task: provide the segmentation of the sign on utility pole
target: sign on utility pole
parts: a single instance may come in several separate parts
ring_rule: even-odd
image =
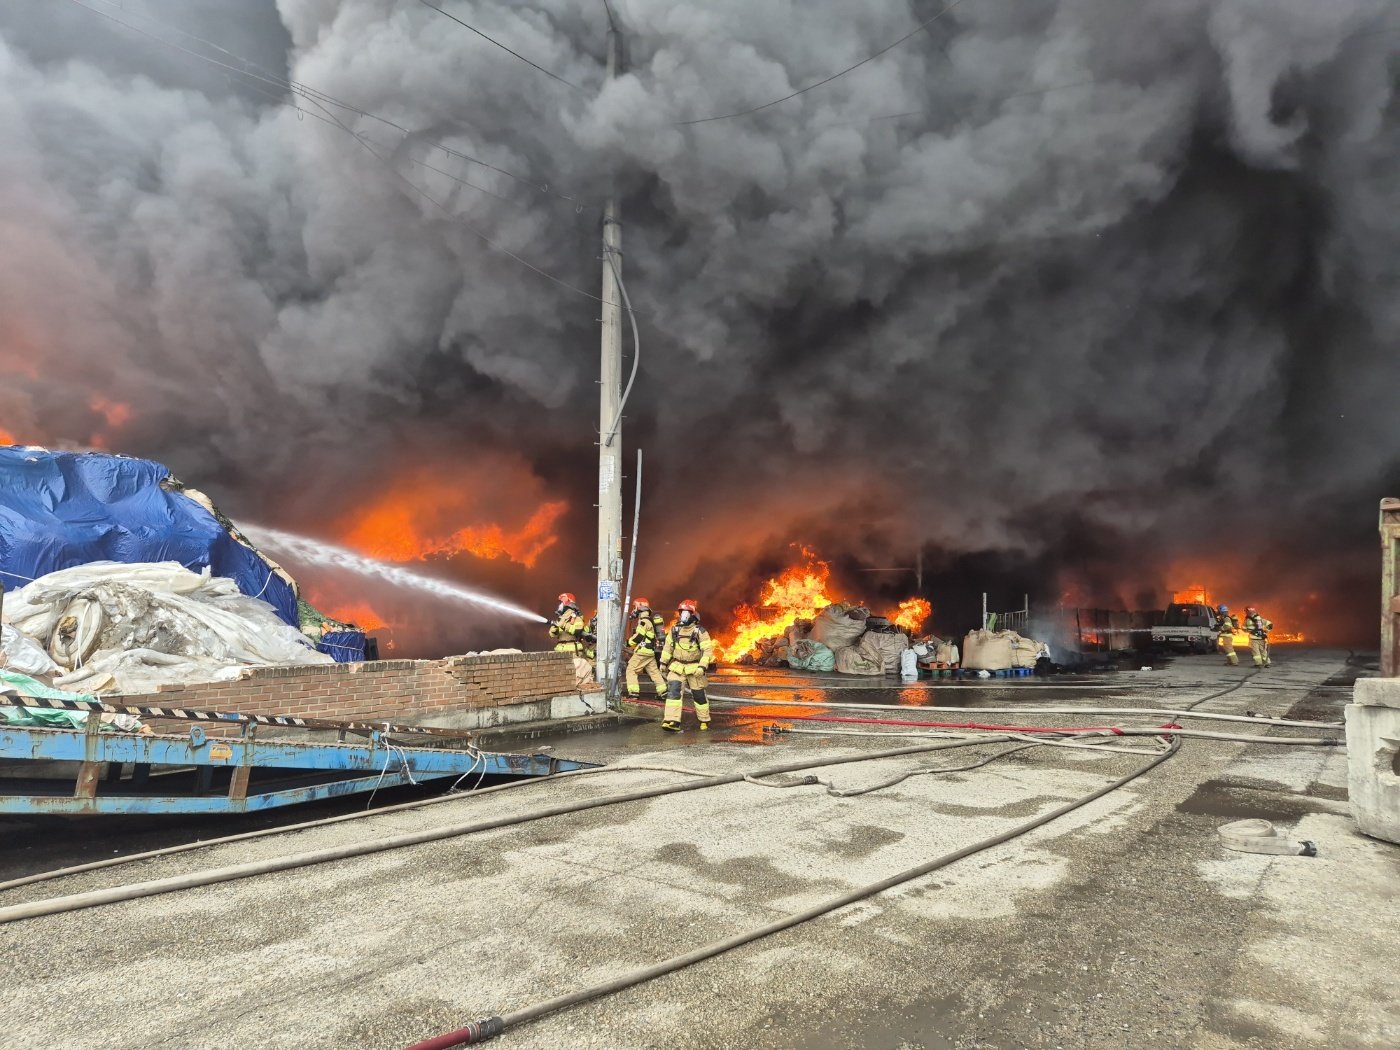
[[[598,513],[596,678],[601,682],[610,681],[619,655],[616,651],[620,634],[622,564],[622,506],[620,388],[621,381],[622,306],[618,281],[622,264],[620,212],[614,188],[604,209],[603,232]],[[608,80],[616,79],[619,60],[619,31],[613,24],[608,31]]]

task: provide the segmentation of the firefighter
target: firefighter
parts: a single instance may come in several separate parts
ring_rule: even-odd
[[[597,658],[597,624],[598,616],[596,612],[590,619],[582,636],[583,646],[583,658],[592,664]]]
[[[1244,627],[1250,638],[1253,661],[1257,668],[1269,667],[1271,663],[1269,650],[1268,635],[1273,628],[1273,623],[1260,615],[1255,607],[1247,606]]]
[[[573,656],[582,656],[585,649],[584,637],[587,632],[587,625],[581,616],[577,601],[573,593],[565,592],[558,595],[558,606],[555,611],[555,617],[549,626],[549,636],[556,641],[555,651],[567,653]]]
[[[1238,627],[1236,620],[1230,613],[1228,607],[1222,604],[1216,609],[1218,635],[1217,639],[1218,649],[1224,653],[1227,664],[1231,666],[1238,666],[1238,658],[1234,646],[1234,634]]]
[[[657,698],[665,698],[667,691],[666,683],[660,672],[658,661],[659,651],[658,636],[664,633],[664,622],[659,629],[647,599],[639,597],[634,600],[629,618],[636,620],[636,626],[626,645],[633,651],[626,666],[626,688],[628,697],[640,698],[639,675],[644,672],[651,682]]]
[[[667,633],[660,664],[666,669],[667,691],[662,730],[680,732],[683,710],[683,689],[690,689],[700,730],[708,730],[710,715],[705,693],[707,668],[713,661],[713,641],[701,623],[696,602],[690,599],[679,602],[677,620]]]

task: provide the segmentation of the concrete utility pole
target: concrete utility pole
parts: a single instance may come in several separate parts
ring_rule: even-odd
[[[619,656],[617,649],[621,623],[622,535],[621,421],[620,417],[622,317],[621,297],[618,281],[622,265],[620,211],[614,189],[607,202],[604,213],[603,230],[598,512],[598,559],[596,675],[599,682],[610,681]],[[611,24],[608,35],[608,80],[617,78],[620,44],[617,24]]]

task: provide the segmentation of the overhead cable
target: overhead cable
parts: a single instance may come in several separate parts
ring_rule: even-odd
[[[450,220],[465,228],[491,249],[505,255],[536,274],[561,287],[598,302],[604,302],[601,298],[544,270],[495,240],[483,231],[450,210],[447,206],[400,172],[388,158],[377,149],[375,144],[358,134],[328,107],[338,105],[359,112],[357,108],[322,99],[317,94],[299,91],[294,82],[284,81],[278,86],[286,86],[320,110],[327,120],[349,135],[389,170],[394,177],[439,210]],[[141,29],[121,19],[92,7],[81,0],[70,0],[75,4],[149,38],[199,59],[243,75],[276,83],[266,75],[259,76],[204,55]],[[393,124],[407,134],[408,130]]]
[[[428,0],[418,0],[422,5],[443,15],[459,25],[465,28],[553,79],[579,92],[583,93],[584,89],[559,75],[527,58],[468,23]]]
[[[551,185],[495,165],[436,140],[420,137],[412,130],[397,122],[301,82],[280,76],[224,48],[216,43],[163,22],[158,24],[174,34],[207,47],[228,57],[235,65],[188,48],[80,0],[69,1],[130,31],[176,51],[252,81],[259,81],[308,100],[315,99],[394,129],[407,138],[412,136],[450,156],[487,169],[523,184],[542,194],[552,196],[576,205],[602,208],[599,204],[579,200],[576,196],[553,189]],[[131,15],[117,0],[98,0]],[[251,83],[244,82],[244,86],[255,87]]]
[[[777,99],[739,111],[675,122],[681,126],[694,125],[746,116],[780,104],[839,78],[882,56],[920,33],[962,4],[966,0],[952,0],[946,6],[905,35],[848,67]]]

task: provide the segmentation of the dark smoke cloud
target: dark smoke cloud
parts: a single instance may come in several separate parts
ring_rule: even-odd
[[[626,277],[643,325],[643,367],[624,438],[649,452],[641,558],[647,590],[686,590],[727,605],[801,539],[856,567],[907,563],[915,549],[1046,597],[1070,581],[1130,605],[1180,563],[1231,560],[1260,595],[1286,577],[1339,596],[1327,619],[1334,636],[1369,636],[1372,511],[1396,480],[1400,126],[1394,88],[1400,14],[1385,0],[965,0],[904,46],[834,82],[748,117],[682,127],[675,122],[748,108],[854,63],[939,10],[927,2],[616,2],[628,34],[629,74],[605,86],[603,5],[582,0],[450,4],[453,12],[586,90],[572,92],[420,4],[397,0],[286,0],[270,3],[92,3],[164,36],[172,25],[404,125],[412,135],[336,111],[392,158],[393,174],[310,103],[206,67],[67,2],[0,9],[0,195],[0,424],[17,434],[83,443],[112,427],[94,397],[132,405],[119,447],[164,459],[240,514],[307,531],[342,516],[402,461],[447,463],[484,448],[527,457],[536,478],[573,505],[570,534],[533,573],[499,580],[523,600],[548,601],[559,578],[584,591],[591,572],[597,305],[527,271],[412,191],[408,179],[498,243],[569,283],[596,290],[598,211],[614,163],[624,198]],[[432,149],[430,139],[522,176],[519,181]]]

